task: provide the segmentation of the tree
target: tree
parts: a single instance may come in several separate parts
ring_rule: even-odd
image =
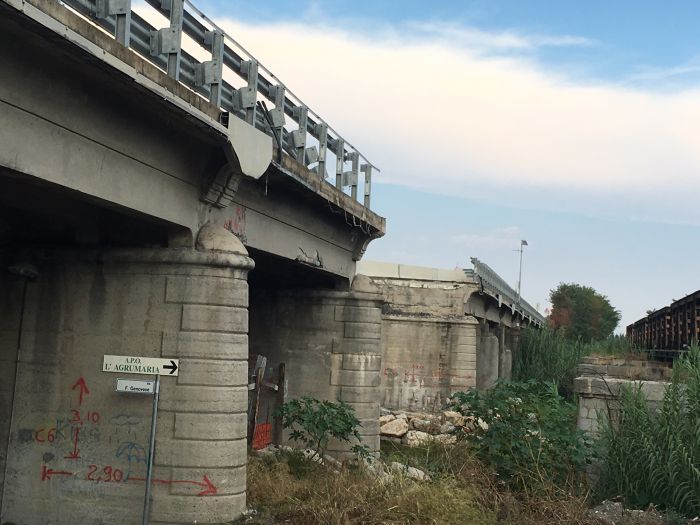
[[[556,289],[550,291],[551,313],[548,319],[550,326],[554,329],[563,329],[567,338],[574,339],[580,339],[587,342],[606,338],[611,335],[617,326],[621,317],[620,312],[611,305],[607,297],[596,292],[593,288],[573,283],[560,283]]]

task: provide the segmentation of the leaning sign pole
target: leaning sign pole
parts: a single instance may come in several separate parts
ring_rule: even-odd
[[[117,379],[117,392],[153,394],[153,403],[148,456],[146,482],[142,520],[142,525],[148,525],[151,495],[151,487],[153,475],[153,464],[155,448],[155,440],[161,376],[179,376],[179,359],[153,358],[134,356],[124,356],[104,355],[102,372],[107,372],[127,374],[150,374],[155,375],[155,384],[154,388],[151,381],[134,381]]]

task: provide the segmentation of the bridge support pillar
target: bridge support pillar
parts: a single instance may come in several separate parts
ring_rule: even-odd
[[[26,305],[11,299],[18,296],[14,285],[9,297],[0,296],[0,354],[3,376],[17,364],[17,384],[1,398],[14,398],[0,521],[34,524],[102,523],[107,524],[140,523],[149,443],[151,396],[115,393],[116,378],[153,379],[149,376],[101,372],[104,354],[180,359],[178,377],[162,377],[155,449],[151,523],[223,523],[236,518],[245,508],[248,294],[247,273],[254,265],[236,238],[201,234],[197,249],[138,249],[96,252],[57,252],[28,254],[39,270],[39,278],[28,286]],[[21,343],[18,355],[15,345],[22,315]]]
[[[481,324],[480,335],[477,348],[477,388],[480,390],[487,390],[493,387],[497,382],[499,375],[499,338],[491,332],[490,326],[488,321],[482,320]]]
[[[498,375],[499,379],[510,380],[512,376],[512,351],[508,346],[507,328],[502,323],[499,327],[499,371]]]
[[[379,430],[378,425],[380,392],[379,387],[382,362],[381,349],[381,304],[384,298],[380,294],[357,292],[344,292],[314,289],[310,290],[253,292],[251,296],[251,352],[266,356],[270,367],[285,362],[285,376],[288,382],[288,399],[297,398],[306,395],[325,400],[346,402],[354,409],[362,424],[360,431],[362,442],[374,453],[379,452]],[[347,456],[350,446],[337,442],[329,444],[329,452],[340,457]]]
[[[449,351],[449,370],[448,374],[449,390],[450,395],[456,392],[465,392],[476,386],[476,355],[478,326],[475,320],[451,324],[452,332],[452,339]]]

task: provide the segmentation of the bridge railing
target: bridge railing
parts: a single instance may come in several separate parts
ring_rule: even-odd
[[[140,14],[132,9],[131,0],[62,0],[62,3],[90,20],[174,78],[215,105],[271,136],[281,156],[283,151],[318,174],[323,180],[335,173],[334,185],[343,191],[347,187],[353,199],[358,199],[358,189],[362,181],[364,206],[370,208],[372,174],[379,171],[357,148],[344,138],[261,64],[241,45],[187,0],[145,0],[153,11],[139,10]],[[157,28],[149,22],[161,19],[165,27]]]
[[[477,278],[488,292],[507,304],[510,303],[513,312],[518,312],[524,317],[534,324],[540,326],[544,326],[546,322],[545,318],[533,307],[526,301],[489,266],[475,258],[471,258],[473,270],[465,269],[465,274]]]

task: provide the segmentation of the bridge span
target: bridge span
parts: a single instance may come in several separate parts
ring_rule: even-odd
[[[130,0],[0,0],[0,521],[30,525],[88,523],[141,523],[144,500],[148,523],[230,523],[245,509],[247,443],[258,423],[272,422],[269,399],[256,403],[261,384],[278,383],[266,393],[276,402],[303,395],[349,403],[362,423],[361,437],[372,453],[379,453],[379,402],[400,405],[421,396],[444,397],[462,389],[487,386],[510,373],[510,354],[523,324],[542,325],[544,319],[485,264],[473,259],[474,270],[445,274],[442,270],[370,267],[360,276],[356,268],[370,242],[386,233],[385,219],[372,211],[372,179],[379,169],[357,148],[188,0],[146,0],[132,6]],[[433,384],[383,380],[387,365],[399,367],[421,351],[435,368]],[[158,415],[152,419],[152,397],[132,393],[151,392],[154,376],[129,373],[159,368]],[[348,452],[348,444],[331,443],[328,450],[340,456]],[[258,391],[249,396],[252,368]],[[253,400],[255,421],[248,421]]]
[[[370,210],[371,181],[379,169],[242,47],[190,3],[179,0],[149,0],[133,10],[129,0],[0,0],[0,455],[0,522],[39,524],[140,522],[148,460],[154,460],[149,523],[223,523],[235,519],[245,508],[249,354],[273,355],[279,349],[318,356],[312,363],[291,360],[285,364],[290,396],[305,393],[349,402],[367,423],[364,438],[372,450],[378,450],[376,387],[356,373],[379,359],[379,323],[371,321],[381,297],[350,290],[355,267],[370,241],[385,234],[385,219]],[[150,447],[151,405],[147,398],[115,392],[116,374],[102,372],[104,355],[179,359],[178,376],[162,378],[155,445]],[[135,374],[126,379],[153,379]]]

